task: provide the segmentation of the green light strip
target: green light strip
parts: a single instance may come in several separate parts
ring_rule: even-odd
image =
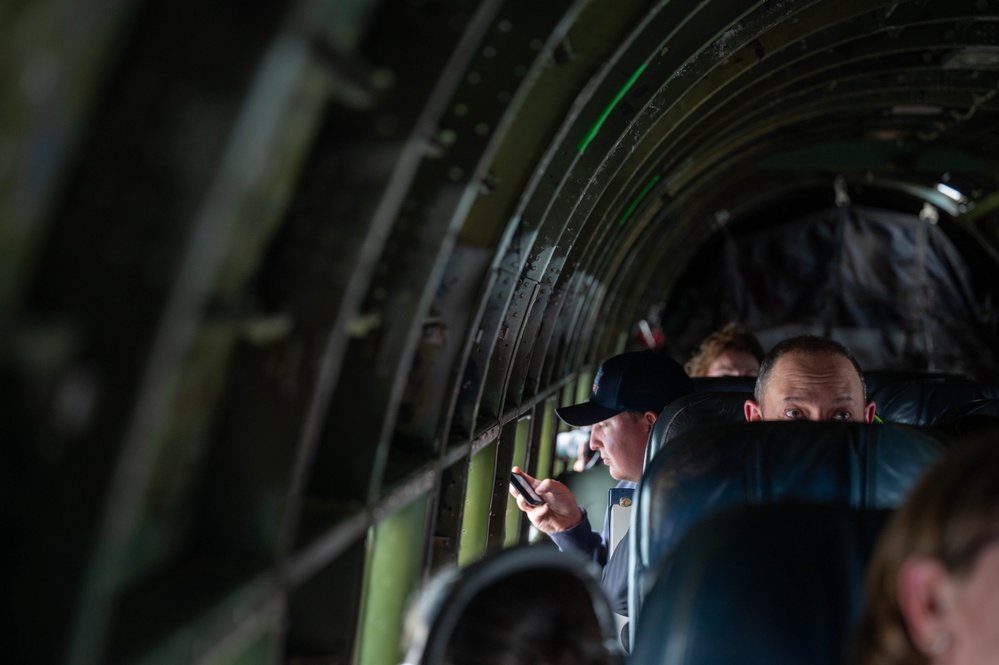
[[[643,189],[627,209],[619,222],[619,226],[623,226],[630,217],[636,208],[647,195],[652,188],[660,179],[660,175],[656,175]]]
[[[592,141],[611,112],[633,85],[645,69],[648,63],[643,63],[634,73],[603,112],[577,147],[577,149],[580,153],[584,152],[588,145]]]

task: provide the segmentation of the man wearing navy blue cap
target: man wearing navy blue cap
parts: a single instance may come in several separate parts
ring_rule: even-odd
[[[620,481],[618,487],[635,487],[643,472],[646,445],[652,428],[664,407],[676,398],[694,391],[693,384],[680,364],[666,356],[650,351],[622,353],[607,359],[597,370],[589,401],[556,409],[558,417],[572,426],[593,426],[589,446],[599,452],[612,477]],[[520,509],[526,513],[534,526],[551,537],[560,549],[581,551],[604,567],[603,583],[618,613],[627,614],[627,551],[616,550],[609,563],[607,559],[608,525],[606,519],[603,534],[593,531],[585,511],[581,508],[570,490],[564,484],[552,479],[538,480],[523,474],[545,502],[534,508],[511,488]]]

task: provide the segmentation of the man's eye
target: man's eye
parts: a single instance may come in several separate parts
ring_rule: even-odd
[[[835,420],[850,420],[851,416],[850,412],[846,411],[842,411],[835,414],[832,419]]]
[[[802,419],[804,416],[803,412],[799,409],[787,409],[784,414],[786,418],[791,419]]]

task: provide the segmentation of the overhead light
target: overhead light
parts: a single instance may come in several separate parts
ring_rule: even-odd
[[[936,184],[936,190],[956,202],[960,202],[964,200],[964,195],[957,190],[943,183]]]
[[[941,62],[942,67],[946,69],[999,70],[999,47],[993,46],[975,45],[971,46],[965,46],[951,51],[944,55]]]
[[[866,136],[869,140],[878,141],[902,141],[909,137],[910,132],[902,129],[888,128],[878,128],[868,131]]]
[[[893,115],[927,116],[938,115],[943,112],[943,108],[939,106],[920,104],[902,104],[893,106],[891,111]]]

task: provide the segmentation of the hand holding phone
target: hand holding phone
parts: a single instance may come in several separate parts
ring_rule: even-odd
[[[535,507],[539,506],[545,503],[544,499],[538,494],[527,480],[521,475],[515,472],[511,472],[511,483],[515,489],[525,500],[530,506]]]

